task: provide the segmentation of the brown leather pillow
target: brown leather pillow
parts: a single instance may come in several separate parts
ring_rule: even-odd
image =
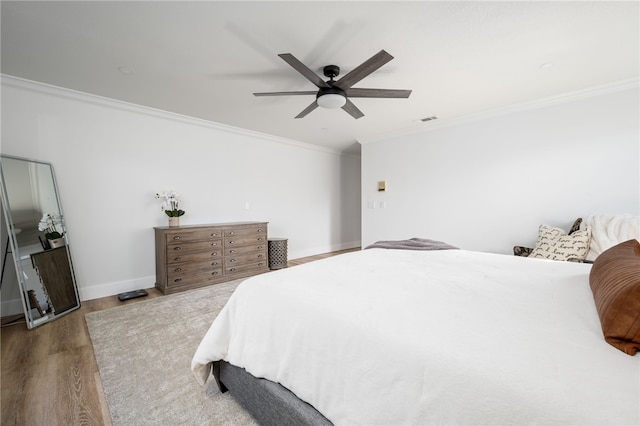
[[[610,248],[599,255],[594,262],[590,274],[589,280],[605,339],[609,343],[618,349],[630,355],[636,354],[640,349],[640,244],[637,240],[633,239]]]

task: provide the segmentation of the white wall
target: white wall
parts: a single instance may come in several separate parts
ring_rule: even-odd
[[[3,317],[23,313],[24,309],[20,295],[14,261],[10,252],[4,264],[4,272],[2,276],[0,296],[2,296],[0,302],[0,313]],[[7,246],[7,227],[3,209],[0,209],[0,256],[4,262],[5,251],[11,252],[11,248]]]
[[[167,226],[167,218],[160,210],[160,201],[153,198],[155,192],[172,189],[178,191],[184,200],[180,207],[187,211],[180,224],[196,224],[256,220],[269,221],[269,236],[289,238],[289,259],[360,246],[360,158],[301,143],[271,137],[203,121],[3,76],[2,85],[2,153],[53,163],[65,217],[81,298],[89,299],[155,285],[155,268],[153,226]]]
[[[636,85],[616,91],[560,103],[435,129],[431,131],[364,145],[362,149],[363,247],[378,240],[419,237],[443,240],[460,248],[510,254],[514,245],[534,246],[538,225],[543,223],[568,229],[576,218],[599,213],[640,213],[640,172],[639,91]],[[388,192],[377,193],[378,180],[387,180]]]

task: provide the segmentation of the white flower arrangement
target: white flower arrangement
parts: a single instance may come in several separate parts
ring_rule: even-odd
[[[38,227],[39,231],[45,232],[45,237],[50,240],[61,238],[62,234],[57,230],[57,225],[62,225],[62,215],[55,213],[44,213],[39,223]]]
[[[179,208],[180,197],[178,193],[174,191],[164,192],[156,193],[155,196],[156,199],[162,199],[163,201],[161,208],[165,213],[168,217],[179,217],[185,214],[185,211],[180,209]]]

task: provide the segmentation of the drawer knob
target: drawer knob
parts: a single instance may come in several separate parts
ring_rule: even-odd
[[[181,259],[181,257],[176,257],[175,256],[174,261],[180,261]]]
[[[233,272],[237,269],[235,268],[230,268],[229,271],[231,272]]]
[[[234,244],[234,241],[229,241],[229,244]]]
[[[218,264],[217,260],[216,262],[212,262],[211,265],[214,266],[218,265]]]
[[[230,262],[235,262],[235,259],[230,259]]]
[[[218,273],[219,272],[216,271],[212,272],[211,276],[212,275],[217,275]]]
[[[173,239],[175,240],[179,240],[182,238],[179,236],[174,236]]]
[[[175,272],[179,272],[183,270],[180,268],[175,268],[174,270]]]
[[[260,241],[263,241],[263,239],[261,237],[256,240]]]
[[[230,250],[229,253],[233,253],[236,251],[234,250]]]
[[[263,256],[264,255],[260,254],[259,253],[258,258],[262,258]]]
[[[215,243],[211,243],[211,246],[217,246],[217,243],[213,242]]]
[[[213,256],[217,256],[218,254],[218,252],[214,252],[210,254]]]
[[[217,233],[211,233],[210,237],[211,236],[212,237],[216,237],[217,235]]]
[[[173,281],[177,283],[182,281],[182,279],[180,278],[178,278]]]
[[[174,250],[177,251],[181,250],[181,247],[175,247]]]
[[[258,246],[258,249],[263,249],[263,246]]]

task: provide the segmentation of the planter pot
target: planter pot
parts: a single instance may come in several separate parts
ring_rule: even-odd
[[[169,217],[169,227],[178,227],[179,225],[179,217]]]
[[[55,248],[62,247],[65,245],[65,242],[63,237],[55,239],[50,239],[49,241],[51,248]]]

